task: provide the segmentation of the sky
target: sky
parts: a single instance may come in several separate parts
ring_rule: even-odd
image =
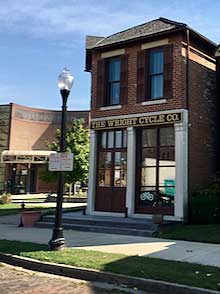
[[[60,109],[61,99],[57,83],[57,77],[64,67],[69,68],[74,78],[74,84],[68,100],[68,109],[75,110],[90,109],[90,96],[91,78],[90,73],[85,72],[85,35],[106,36],[145,22],[161,17],[186,23],[190,26],[216,43],[220,43],[220,0],[214,0],[142,0],[128,1],[122,0],[98,1],[83,0],[79,1],[69,0],[0,0],[0,104],[15,103],[33,107],[53,109]]]

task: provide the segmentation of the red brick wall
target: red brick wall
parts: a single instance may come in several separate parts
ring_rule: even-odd
[[[40,166],[37,171],[37,176],[38,174],[36,184],[36,192],[39,193],[55,192],[56,194],[57,190],[57,182],[49,183],[44,181],[40,179],[39,174],[41,170]]]
[[[24,115],[29,112],[33,114],[37,114],[46,116],[52,115],[56,116],[60,115],[60,111],[46,110],[34,108],[27,107],[13,104],[12,109],[11,128],[11,132],[9,148],[12,150],[48,150],[47,144],[55,139],[56,129],[60,128],[60,122],[46,121],[42,121],[35,119],[29,119],[17,116],[16,111],[24,112]],[[75,118],[84,118],[86,127],[89,123],[89,111],[68,111],[67,116],[71,115]]]
[[[215,175],[217,162],[217,150],[216,146],[217,142],[217,127],[216,112],[217,108],[216,101],[216,73],[213,71],[193,61],[190,61],[190,66],[189,77],[190,81],[189,86],[189,177],[190,191],[206,185],[209,179]]]
[[[211,70],[207,66],[201,65],[201,57],[204,58],[204,55],[194,51],[194,60],[189,62],[189,129],[189,181],[190,191],[206,184],[209,178],[215,174],[216,168],[216,142],[217,138],[216,127],[216,111],[217,107],[216,102],[216,94],[215,71]],[[187,96],[186,87],[186,66],[187,68],[186,58],[182,56],[182,52],[183,44],[180,42],[185,41],[184,36],[177,34],[169,38],[169,43],[173,45],[173,98],[167,99],[167,103],[154,105],[144,106],[136,102],[137,66],[137,52],[141,50],[141,44],[129,45],[125,45],[125,53],[128,54],[128,103],[120,109],[114,110],[108,110],[102,111],[96,107],[97,60],[101,57],[101,52],[94,51],[92,61],[92,78],[91,119],[117,115],[123,115],[177,109],[186,109],[187,105],[186,96]],[[207,55],[213,57],[208,46],[204,43],[199,46],[197,41],[195,47]]]
[[[94,52],[92,62],[92,89],[91,112],[91,118],[106,117],[106,116],[121,115],[149,112],[174,109],[185,108],[185,92],[184,81],[182,78],[184,75],[184,66],[183,59],[181,55],[181,36],[177,36],[169,39],[169,43],[173,45],[173,81],[172,85],[173,89],[173,97],[167,100],[167,103],[163,104],[144,106],[140,103],[136,103],[136,96],[137,74],[137,54],[141,49],[141,44],[137,45],[128,45],[125,47],[125,54],[128,54],[128,102],[126,105],[122,105],[122,109],[112,110],[108,110],[102,111],[98,108],[96,108],[96,103],[97,65],[97,61],[101,56],[101,52]]]

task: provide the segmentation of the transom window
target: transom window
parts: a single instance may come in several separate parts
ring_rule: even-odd
[[[127,131],[125,130],[119,130],[115,131],[106,131],[101,133],[101,147],[102,149],[121,148],[126,148],[127,146]]]
[[[98,159],[98,187],[126,187],[127,162],[127,134],[126,130],[119,130],[117,131],[108,131],[100,133],[100,137]]]
[[[164,97],[164,57],[163,50],[161,49],[159,50],[155,50],[150,52],[149,57],[150,57],[149,76],[150,87],[149,96],[150,99],[158,99]]]
[[[120,103],[120,72],[121,64],[120,57],[116,57],[114,58],[110,58],[108,61],[108,99],[107,104],[110,105],[116,105]]]

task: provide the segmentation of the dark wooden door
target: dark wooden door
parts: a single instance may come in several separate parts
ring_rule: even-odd
[[[126,146],[127,144],[126,131],[118,131],[114,131],[104,132],[100,133],[99,140],[98,148],[97,171],[97,184],[95,202],[95,210],[98,211],[114,212],[118,212],[125,213],[126,186],[127,162],[127,150]]]

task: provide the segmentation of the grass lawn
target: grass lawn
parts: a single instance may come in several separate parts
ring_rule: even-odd
[[[8,204],[0,204],[0,216],[2,216],[14,214],[20,213],[22,210],[21,205],[19,204],[10,203]],[[50,208],[50,204],[48,202],[48,206],[44,208],[37,203],[35,204],[29,204],[26,207],[27,210],[33,210],[38,209],[42,210],[44,215],[47,214],[47,215],[52,214],[54,214],[55,210],[55,208]],[[80,209],[81,208],[74,207],[71,207],[67,208],[63,208],[63,212],[70,212],[75,211]]]
[[[215,243],[220,244],[220,224],[200,225],[188,225],[178,224],[176,225],[171,225],[163,227],[162,227],[158,237],[163,238],[170,239],[183,240],[200,242],[211,243]]]
[[[14,204],[8,203],[10,204],[0,204],[0,216],[8,215],[13,214],[19,213],[21,210],[21,206],[18,204]]]
[[[8,253],[36,259],[43,261],[58,263],[106,271],[145,278],[149,278],[166,281],[173,282],[216,290],[220,290],[220,268],[205,266],[183,262],[169,261],[153,258],[133,256],[128,256],[121,254],[115,254],[67,248],[61,251],[48,251],[47,245],[41,245],[23,242],[0,240],[0,252]]]

